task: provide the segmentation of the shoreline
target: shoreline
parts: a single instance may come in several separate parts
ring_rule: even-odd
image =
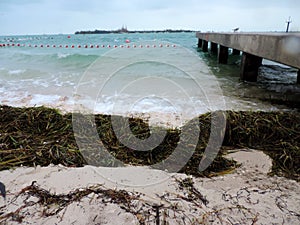
[[[122,29],[114,30],[100,30],[96,29],[93,31],[77,31],[76,30],[75,35],[82,34],[125,34],[144,33],[195,33],[198,31],[179,29],[174,29],[156,30],[138,30],[130,31],[123,27]]]

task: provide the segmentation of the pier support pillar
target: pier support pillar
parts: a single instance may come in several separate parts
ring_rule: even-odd
[[[240,50],[234,49],[232,51],[232,55],[240,55]]]
[[[298,69],[297,76],[297,84],[300,84],[300,69]]]
[[[220,45],[218,53],[218,62],[221,64],[227,64],[228,60],[228,47],[227,47]]]
[[[263,64],[262,63],[263,58],[247,53],[244,52],[242,57],[241,66],[240,79],[246,81],[255,82],[257,81],[258,71],[259,67]]]
[[[203,52],[208,52],[208,41],[203,40],[202,47]]]
[[[198,39],[198,48],[202,48],[202,44],[203,40],[202,39]]]
[[[213,54],[217,54],[218,52],[218,44],[211,42],[211,51]]]

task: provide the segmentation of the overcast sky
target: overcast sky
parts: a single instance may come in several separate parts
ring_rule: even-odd
[[[0,35],[25,34],[42,34],[73,33],[79,30],[92,30],[99,29],[112,30],[120,28],[125,25],[131,30],[174,29],[188,29],[206,31],[230,31],[236,27],[240,27],[240,31],[285,31],[286,25],[286,20],[291,16],[292,22],[290,26],[290,30],[295,31],[300,31],[300,4],[299,0],[199,0],[0,0]]]

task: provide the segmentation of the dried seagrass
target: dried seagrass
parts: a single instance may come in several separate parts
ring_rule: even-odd
[[[242,112],[226,111],[226,129],[222,147],[212,164],[203,172],[199,172],[198,168],[212,131],[211,113],[204,114],[190,121],[182,127],[174,129],[167,129],[159,127],[150,128],[146,122],[138,118],[128,118],[131,131],[138,140],[145,140],[150,136],[153,129],[157,131],[164,130],[166,134],[162,142],[154,148],[147,151],[137,151],[126,146],[119,141],[112,126],[112,116],[106,115],[92,115],[101,144],[105,147],[112,156],[125,164],[138,165],[153,165],[170,157],[179,142],[187,146],[191,145],[188,139],[184,140],[181,137],[181,131],[190,129],[191,124],[198,123],[202,134],[198,137],[198,143],[194,146],[195,150],[190,159],[180,172],[200,176],[210,176],[237,167],[236,163],[223,157],[227,147],[236,148],[252,148],[264,151],[273,159],[273,173],[299,180],[300,174],[300,149],[299,145],[300,135],[300,114],[293,112]],[[43,107],[20,108],[0,106],[0,170],[8,169],[20,166],[33,166],[37,165],[46,166],[52,163],[79,167],[91,162],[95,159],[108,160],[99,153],[93,151],[83,154],[79,149],[76,140],[74,133],[72,119],[72,114],[61,114],[56,110]],[[117,166],[112,163],[106,162],[107,166]],[[183,148],[182,155],[187,154]],[[118,127],[122,130],[122,123]],[[198,134],[191,131],[191,135]],[[124,138],[132,138],[128,135]]]

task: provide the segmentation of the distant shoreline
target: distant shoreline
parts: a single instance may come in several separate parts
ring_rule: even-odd
[[[142,31],[140,30],[130,31],[126,29],[112,30],[97,30],[97,29],[93,31],[76,31],[75,34],[115,34],[132,33],[192,33],[197,31],[191,30],[186,30],[180,29],[172,30],[174,29],[156,30],[146,30]]]

